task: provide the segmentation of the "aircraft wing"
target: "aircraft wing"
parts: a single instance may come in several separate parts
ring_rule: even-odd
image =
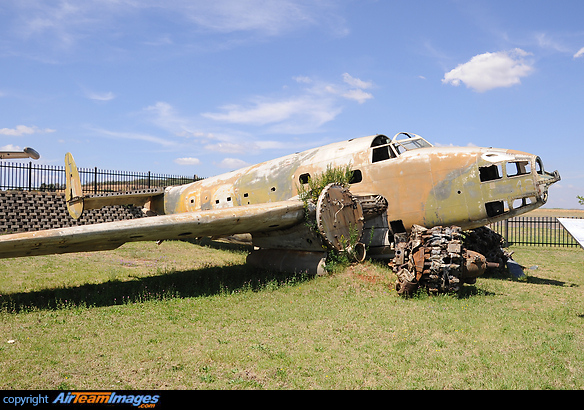
[[[580,245],[584,249],[584,219],[559,218],[557,218],[558,220],[570,234]]]
[[[5,258],[114,249],[127,242],[167,240],[209,236],[224,236],[242,233],[263,232],[290,227],[304,220],[304,203],[298,200],[286,201],[234,207],[212,210],[148,217],[136,219],[40,231],[0,235],[0,258]]]

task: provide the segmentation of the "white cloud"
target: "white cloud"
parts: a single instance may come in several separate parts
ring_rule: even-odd
[[[174,160],[175,163],[181,165],[196,165],[200,164],[200,160],[197,158],[189,157],[186,157],[182,158],[178,158]]]
[[[205,146],[205,149],[216,152],[227,153],[231,153],[231,154],[235,153],[239,154],[248,152],[255,147],[253,143],[251,144],[247,143],[247,144],[232,143],[226,142],[222,142],[214,144],[209,144]]]
[[[162,129],[173,132],[177,135],[198,137],[205,134],[198,131],[195,131],[191,120],[178,114],[174,108],[169,104],[165,102],[158,102],[144,109],[144,112],[148,114],[149,120]]]
[[[203,0],[183,3],[179,6],[188,18],[200,26],[213,31],[222,32],[249,31],[260,31],[266,34],[275,35],[302,25],[316,25],[316,16],[311,8],[301,2],[288,0],[273,0],[269,1],[259,0],[233,0],[213,1]]]
[[[22,125],[18,125],[17,127],[12,129],[6,128],[4,128],[0,129],[0,135],[15,136],[21,136],[27,134],[33,134],[35,131],[33,127],[30,127]]]
[[[155,45],[173,45],[172,41],[168,35],[152,39],[152,27],[148,23],[154,21],[156,25],[161,18],[177,26],[183,31],[199,35],[205,32],[225,34],[246,32],[266,36],[276,36],[310,27],[322,27],[335,34],[345,35],[347,31],[345,22],[337,13],[338,5],[331,1],[283,0],[223,0],[219,1],[199,0],[85,0],[81,1],[65,0],[54,1],[38,0],[8,0],[5,8],[16,17],[10,27],[10,34],[25,40],[36,40],[64,50],[69,49],[88,39],[97,38],[119,38],[126,29],[129,34],[143,36],[142,44]],[[140,15],[144,24],[132,26],[127,22]]]
[[[96,128],[91,131],[93,131],[104,136],[111,138],[121,138],[125,139],[134,140],[144,141],[161,145],[167,147],[173,147],[179,145],[175,142],[167,139],[165,139],[146,134],[129,132],[122,132],[110,131]]]
[[[360,89],[353,89],[344,93],[343,96],[344,97],[348,99],[354,100],[361,104],[368,100],[369,99],[373,98],[373,95],[364,91]]]
[[[560,42],[552,38],[546,33],[538,33],[535,37],[539,46],[544,49],[548,49],[562,53],[565,53],[569,52],[569,48],[564,45]]]
[[[297,77],[293,77],[293,81],[294,80],[299,83],[303,83],[308,84],[312,83],[312,79],[310,77],[304,76],[295,76]]]
[[[202,113],[203,116],[210,119],[232,123],[262,126],[268,124],[280,123],[287,120],[296,119],[313,125],[317,127],[333,119],[340,112],[338,108],[333,107],[332,101],[325,98],[318,98],[308,95],[303,95],[281,100],[271,100],[264,98],[259,98],[251,102],[251,106],[231,105],[222,107],[222,113]]]
[[[27,135],[38,133],[51,133],[56,131],[52,129],[39,129],[38,127],[34,126],[31,127],[23,125],[19,125],[14,128],[4,128],[0,129],[0,135],[14,136],[18,136]]]
[[[362,89],[367,89],[372,87],[374,83],[363,81],[357,78],[352,77],[350,74],[344,72],[343,77],[343,81],[348,84],[354,87]]]
[[[442,82],[446,84],[451,84],[457,87],[462,82],[469,88],[479,92],[482,92],[501,87],[508,87],[521,83],[521,78],[528,75],[533,71],[533,67],[525,58],[531,54],[517,48],[510,51],[503,51],[492,53],[486,53],[475,56],[467,63],[461,64],[449,72],[445,74]]]
[[[583,47],[576,53],[575,53],[573,57],[576,58],[578,58],[584,56],[584,47]]]
[[[0,151],[21,151],[24,149],[19,146],[13,145],[14,144],[10,144],[0,147]]]
[[[174,43],[171,38],[168,34],[165,34],[154,40],[150,41],[144,41],[145,46],[146,45],[153,46],[164,46],[173,45]]]
[[[102,93],[90,92],[86,92],[86,95],[88,99],[99,101],[109,101],[114,99],[117,97],[111,92]]]
[[[220,107],[220,112],[207,112],[202,114],[203,117],[217,121],[257,126],[264,126],[269,125],[271,132],[293,133],[310,132],[335,119],[343,110],[342,100],[346,99],[356,101],[361,104],[374,96],[366,92],[361,88],[371,88],[373,83],[360,80],[344,73],[342,83],[331,83],[313,80],[308,77],[299,76],[293,78],[298,84],[307,84],[307,88],[290,92],[297,94],[279,98],[273,97],[255,97],[246,104],[231,104]]]
[[[232,170],[236,170],[245,167],[249,166],[250,164],[242,160],[233,158],[225,158],[217,165],[221,168],[224,168]]]
[[[298,141],[286,141],[288,142],[264,140],[266,141],[256,141],[255,144],[259,149],[297,149],[303,144],[299,144]]]

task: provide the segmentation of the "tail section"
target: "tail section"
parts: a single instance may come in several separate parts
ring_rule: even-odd
[[[68,211],[72,218],[77,219],[81,217],[84,207],[83,195],[78,170],[72,155],[70,152],[65,155],[66,181],[66,202]]]
[[[105,206],[130,205],[141,207],[146,216],[160,214],[164,214],[164,205],[163,200],[165,189],[160,187],[121,192],[110,192],[102,194],[83,195],[78,169],[71,153],[65,154],[66,182],[66,201],[68,212],[72,218],[77,219],[81,217],[84,210],[99,209]]]

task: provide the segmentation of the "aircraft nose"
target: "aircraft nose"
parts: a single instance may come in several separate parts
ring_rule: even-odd
[[[539,174],[538,183],[539,185],[543,185],[547,187],[561,180],[560,173],[556,170],[552,172],[545,171],[541,174]]]
[[[557,170],[552,172],[545,171],[542,159],[538,155],[535,158],[535,164],[536,166],[534,171],[537,177],[537,181],[538,185],[544,188],[548,187],[554,183],[560,181],[561,179],[559,172]]]
[[[537,173],[537,180],[538,190],[544,202],[547,202],[548,192],[548,188],[553,184],[561,180],[560,173],[556,170],[552,172],[544,171],[543,170]]]

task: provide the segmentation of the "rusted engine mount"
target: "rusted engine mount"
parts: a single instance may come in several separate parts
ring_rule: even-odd
[[[414,224],[410,235],[400,234],[395,234],[395,256],[392,263],[394,271],[398,278],[396,282],[396,291],[401,295],[410,295],[420,287],[426,288],[430,292],[436,293],[457,292],[464,283],[475,283],[477,277],[483,274],[487,268],[495,264],[489,264],[484,256],[477,252],[464,248],[462,232],[459,227],[443,227],[439,226],[429,229]]]

